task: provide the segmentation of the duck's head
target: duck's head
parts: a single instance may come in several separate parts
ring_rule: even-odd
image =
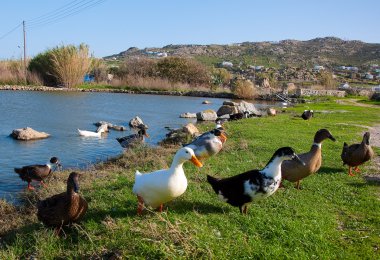
[[[67,188],[68,192],[73,191],[76,193],[80,192],[79,191],[79,183],[78,178],[79,180],[79,174],[76,172],[72,172],[69,176],[67,182]]]
[[[278,157],[282,159],[283,160],[294,160],[300,163],[300,164],[305,165],[305,164],[298,156],[295,152],[293,148],[289,147],[281,147],[283,148],[279,148],[274,154],[273,157]]]
[[[184,147],[180,149],[179,149],[176,154],[174,158],[174,161],[176,161],[179,163],[183,163],[187,161],[191,161],[192,163],[198,167],[202,167],[203,165],[197,158],[194,153],[193,149],[192,149],[188,147]]]
[[[51,157],[50,162],[51,164],[56,165],[56,166],[59,170],[62,166],[60,163],[60,161],[58,157]]]
[[[138,135],[140,136],[144,136],[148,138],[149,138],[149,134],[147,133],[146,128],[142,128],[138,131]]]
[[[336,140],[332,135],[329,130],[325,129],[321,129],[317,131],[314,138],[314,143],[320,143],[326,139],[328,138],[329,139],[335,142]]]
[[[370,133],[369,132],[365,132],[365,134],[363,136],[363,142],[367,145],[369,145],[370,135]]]
[[[227,137],[223,128],[217,128],[215,129],[214,129],[210,132],[213,134],[218,137],[221,141],[223,143],[225,143],[227,139]]]

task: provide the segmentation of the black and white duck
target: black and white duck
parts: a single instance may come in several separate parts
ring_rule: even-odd
[[[227,178],[222,179],[213,177],[207,174],[207,180],[210,184],[219,198],[233,206],[238,207],[241,213],[246,214],[247,212],[247,205],[253,201],[271,196],[279,187],[281,180],[281,165],[283,161],[291,159],[296,160],[301,164],[305,164],[299,158],[291,147],[284,147],[277,150],[267,164],[262,170],[251,170],[241,174]]]
[[[127,148],[134,144],[141,143],[145,142],[145,137],[149,138],[149,135],[146,130],[146,127],[144,126],[140,126],[137,134],[134,134],[126,136],[120,138],[116,138],[116,139],[120,144],[123,148]]]
[[[312,118],[314,115],[314,114],[313,110],[304,110],[304,111],[301,116],[304,120],[308,120]]]
[[[31,190],[35,189],[30,185],[33,180],[38,181],[44,186],[47,185],[42,181],[45,179],[49,176],[50,176],[52,172],[61,166],[59,159],[56,157],[52,157],[49,162],[43,165],[35,164],[37,165],[31,165],[25,166],[21,168],[14,168],[14,171],[18,174],[21,179],[22,180],[28,182],[27,190]],[[54,168],[53,170],[53,166],[55,166]]]

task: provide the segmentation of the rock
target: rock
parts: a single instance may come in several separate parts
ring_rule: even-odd
[[[275,108],[268,108],[267,110],[267,114],[270,116],[275,116],[276,114],[277,113]]]
[[[43,132],[39,132],[29,127],[24,128],[18,129],[13,130],[11,134],[9,135],[15,139],[20,140],[31,140],[42,139],[46,138],[50,136],[50,134]]]
[[[191,136],[195,136],[199,134],[199,131],[195,125],[191,123],[190,123],[186,125],[182,128],[182,130],[183,132],[191,135]]]
[[[191,113],[187,112],[182,114],[181,113],[180,118],[196,118],[197,117],[195,113]]]
[[[238,113],[238,109],[234,106],[228,105],[223,105],[218,109],[217,114],[217,116],[220,117],[227,114],[229,115]]]
[[[201,103],[204,104],[211,104],[211,102],[207,100],[205,100]]]
[[[251,116],[262,116],[263,113],[257,108],[256,108],[254,104],[246,102],[247,101],[241,101],[237,107],[239,113],[249,112],[247,113]]]
[[[140,117],[137,116],[135,117],[129,121],[129,126],[133,128],[137,128],[138,126],[142,125],[146,126],[147,129],[147,126],[145,125]]]
[[[215,121],[217,119],[217,115],[215,111],[211,110],[205,110],[201,112],[199,112],[195,115],[197,115],[197,120],[200,121]]]
[[[238,103],[230,101],[225,101],[224,100],[223,105],[230,106],[237,106],[238,104]]]
[[[102,125],[107,125],[107,128],[106,132],[110,131],[108,129],[111,129],[119,131],[126,131],[127,129],[128,128],[124,126],[114,125],[108,122],[104,121],[100,121],[96,123],[94,123],[95,126],[100,127]]]

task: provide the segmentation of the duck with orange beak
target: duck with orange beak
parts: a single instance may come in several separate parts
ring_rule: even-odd
[[[137,170],[135,174],[135,182],[133,188],[133,193],[138,197],[138,209],[137,213],[141,214],[145,206],[149,206],[153,208],[158,208],[159,212],[162,212],[163,204],[169,202],[182,195],[187,190],[187,179],[183,169],[183,165],[186,161],[190,161],[198,167],[202,167],[202,164],[195,155],[193,150],[188,147],[184,147],[177,151],[174,157],[171,165],[169,169],[164,169],[142,174]]]

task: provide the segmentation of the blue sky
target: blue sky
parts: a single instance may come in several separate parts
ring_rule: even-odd
[[[380,0],[320,0],[316,1],[298,0],[163,0],[53,0],[18,0],[1,2],[2,15],[0,17],[0,59],[17,59],[21,57],[23,43],[22,36],[22,27],[18,27],[12,33],[4,35],[25,20],[27,27],[27,52],[29,57],[61,44],[88,44],[92,53],[97,57],[101,57],[118,53],[132,47],[162,47],[169,44],[226,44],[247,41],[277,41],[286,39],[307,40],[319,37],[334,36],[347,40],[358,40],[374,43],[380,43]],[[52,12],[57,9],[61,10],[60,14]],[[90,8],[83,8],[87,5],[94,5]],[[61,19],[65,13],[70,16]],[[76,10],[77,14],[69,15]]]

